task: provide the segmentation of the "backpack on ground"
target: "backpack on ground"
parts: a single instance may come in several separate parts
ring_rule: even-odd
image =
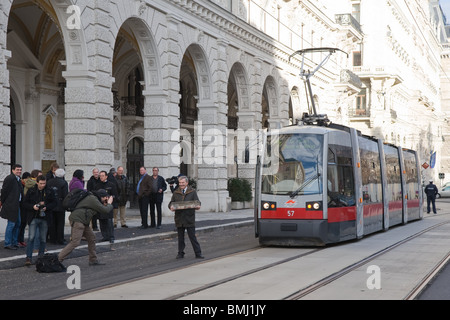
[[[63,201],[63,209],[67,211],[73,211],[76,207],[79,202],[91,193],[90,192],[83,189],[75,189],[70,192],[66,196]]]
[[[36,264],[36,270],[40,273],[65,272],[67,270],[65,266],[59,261],[58,256],[57,254],[53,253],[47,253],[40,257],[38,258]]]

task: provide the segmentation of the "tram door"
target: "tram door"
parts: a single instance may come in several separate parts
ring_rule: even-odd
[[[131,208],[138,208],[138,201],[136,192],[137,184],[140,178],[139,173],[140,167],[144,165],[144,146],[143,141],[139,138],[133,138],[129,143],[127,149],[127,176],[129,180],[130,186],[130,192],[129,199]]]
[[[405,197],[407,204],[407,221],[418,219],[421,217],[421,205],[420,196],[419,177],[417,161],[416,153],[414,151],[410,150],[403,149],[404,168],[405,186]]]

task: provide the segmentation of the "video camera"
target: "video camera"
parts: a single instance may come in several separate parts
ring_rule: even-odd
[[[177,176],[173,176],[171,177],[166,179],[166,182],[170,185],[172,184],[176,184],[178,182],[178,178]]]

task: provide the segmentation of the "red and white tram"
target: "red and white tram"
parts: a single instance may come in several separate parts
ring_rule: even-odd
[[[383,143],[381,139],[365,136],[355,129],[333,124],[326,126],[304,125],[288,127],[268,132],[264,139],[264,155],[258,158],[255,197],[255,218],[256,234],[263,245],[293,245],[297,246],[322,245],[353,239],[413,220],[422,218],[422,194],[420,190],[420,180],[419,159],[415,151]]]

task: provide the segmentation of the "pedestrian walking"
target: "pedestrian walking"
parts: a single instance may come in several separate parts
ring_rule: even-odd
[[[36,178],[36,185],[29,189],[23,203],[23,210],[26,210],[27,214],[27,222],[29,226],[29,235],[26,253],[26,260],[25,265],[31,265],[32,255],[36,236],[39,236],[39,244],[38,257],[43,256],[46,246],[46,241],[49,223],[51,220],[52,211],[56,206],[57,204],[53,190],[46,186],[47,182],[45,176],[41,175]],[[35,232],[39,229],[39,235]]]
[[[185,231],[186,229],[196,257],[196,258],[203,259],[203,257],[200,246],[195,235],[195,210],[200,209],[201,205],[196,190],[188,185],[189,179],[185,176],[178,177],[179,186],[174,192],[168,206],[170,210],[175,212],[175,224],[177,228],[178,236],[178,254],[176,258],[179,259],[184,258],[185,252],[184,253],[185,244],[184,237]],[[183,202],[191,201],[192,205],[196,201],[195,207],[180,209],[176,209],[184,203]]]
[[[22,166],[19,164],[14,164],[11,170],[11,174],[6,177],[2,186],[0,198],[0,217],[8,220],[5,233],[4,249],[17,250],[18,246],[18,239],[21,222],[20,206],[23,196],[23,187],[21,182]]]
[[[107,214],[113,210],[112,201],[113,203],[113,199],[105,190],[101,189],[92,194],[87,196],[79,202],[75,208],[69,216],[69,220],[71,227],[71,240],[67,246],[62,249],[58,256],[59,261],[62,262],[75,248],[79,246],[83,236],[87,240],[89,256],[89,265],[100,265],[96,253],[96,248],[95,235],[90,227],[90,223],[93,216],[97,214]]]
[[[433,184],[433,180],[429,180],[429,184],[425,187],[425,192],[427,196],[427,214],[431,213],[430,212],[430,202],[431,202],[433,210],[434,215],[435,214],[437,213],[436,210],[435,202],[436,196],[438,192],[438,188]]]

